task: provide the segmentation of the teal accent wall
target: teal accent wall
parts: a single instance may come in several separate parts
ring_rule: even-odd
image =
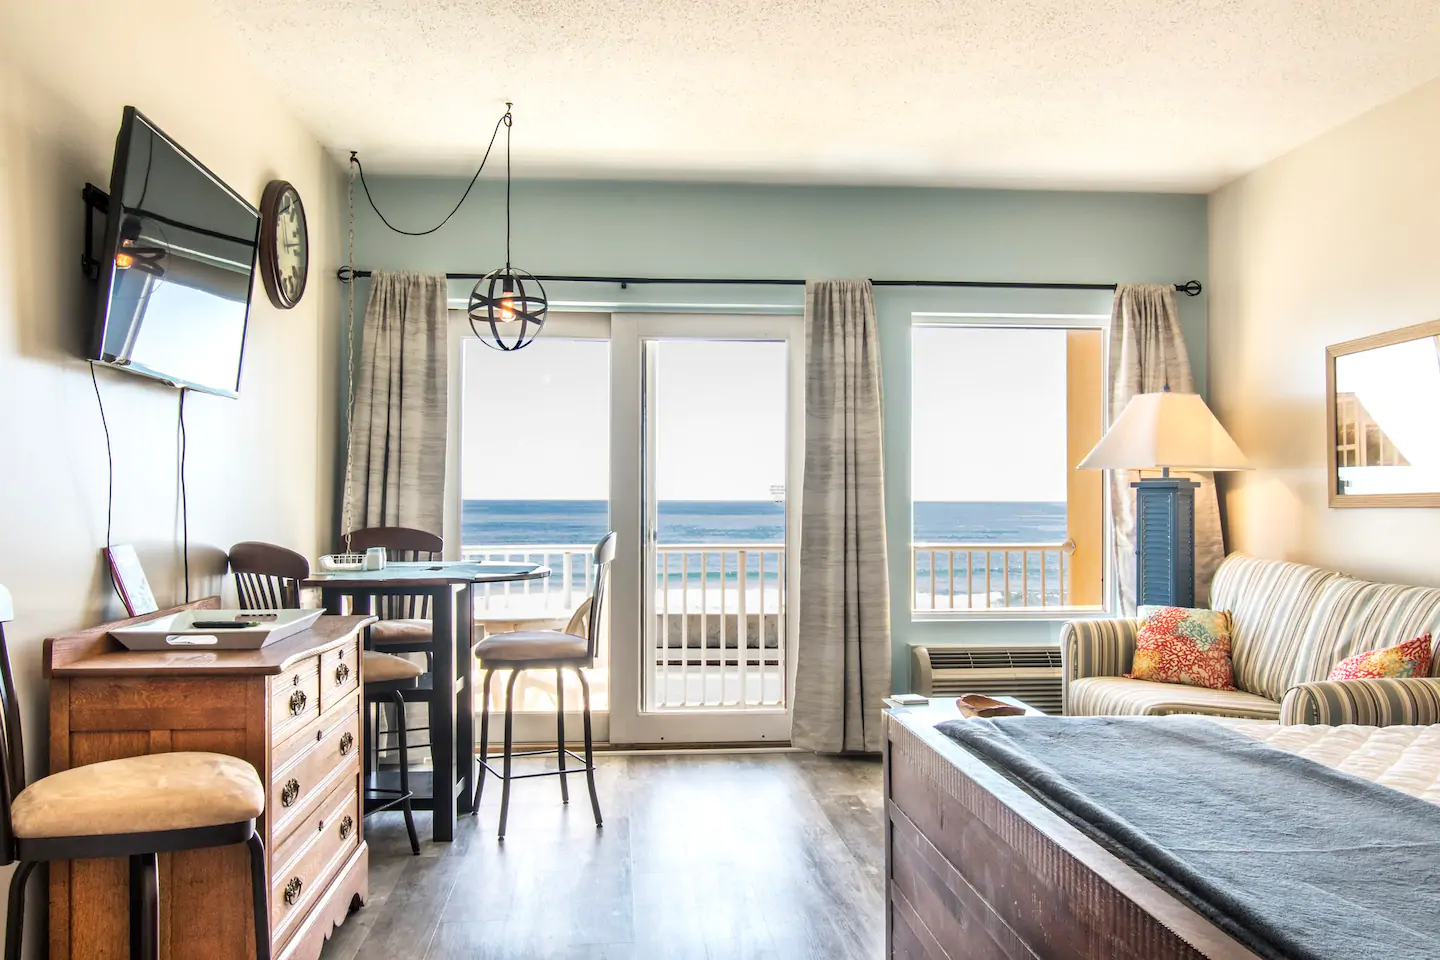
[[[1207,281],[1207,198],[1197,195],[826,187],[590,181],[519,181],[514,184],[514,263],[534,273],[580,275],[938,279],[1099,282]],[[885,380],[886,494],[896,689],[909,689],[908,643],[957,641],[1055,642],[1060,624],[1046,621],[912,622],[909,611],[910,450],[910,320],[914,312],[1110,313],[1109,292],[880,288],[876,293]],[[414,239],[391,233],[378,221],[356,186],[355,254],[357,267],[481,273],[504,263],[503,184],[483,181],[444,230]],[[629,288],[552,284],[547,289],[553,302],[691,307],[801,306],[804,291],[797,287],[646,286]],[[401,229],[428,228],[438,222],[464,190],[464,180],[384,176],[370,180],[375,203]],[[1177,297],[1196,381],[1206,384],[1206,297]],[[452,281],[452,295],[463,299],[471,284]]]

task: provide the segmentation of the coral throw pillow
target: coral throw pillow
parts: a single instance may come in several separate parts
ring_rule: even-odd
[[[1128,678],[1234,691],[1231,651],[1231,619],[1228,612],[1174,607],[1141,607],[1139,613],[1142,618],[1131,672],[1124,675]]]
[[[1363,652],[1350,657],[1342,661],[1332,669],[1327,679],[1332,681],[1374,678],[1394,678],[1427,677],[1430,672],[1432,653],[1432,636],[1427,633],[1409,641],[1379,650]]]

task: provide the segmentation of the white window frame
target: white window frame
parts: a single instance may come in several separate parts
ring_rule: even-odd
[[[1112,520],[1110,485],[1102,485],[1101,606],[1057,606],[1038,608],[910,610],[910,622],[985,622],[1020,621],[1061,622],[1080,619],[1098,619],[1111,617],[1116,607],[1114,591],[1113,562],[1114,529]],[[980,312],[912,312],[911,317],[911,352],[907,375],[913,374],[913,331],[922,328],[996,328],[1109,331],[1111,317],[1107,314],[1051,314]],[[910,513],[906,534],[906,575],[913,580],[915,562],[913,558],[914,534],[913,457],[917,439],[913,430],[914,389],[910,393],[911,455],[908,497]],[[1109,375],[1109,337],[1102,337],[1101,358],[1103,378]],[[1102,423],[1109,429],[1108,392],[1101,391]],[[907,588],[905,603],[910,604],[910,592]]]

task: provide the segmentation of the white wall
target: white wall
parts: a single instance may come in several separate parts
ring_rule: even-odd
[[[114,141],[124,104],[134,104],[254,204],[270,178],[290,179],[307,205],[312,242],[311,286],[297,309],[274,311],[257,280],[240,400],[193,394],[187,400],[192,595],[200,597],[219,589],[228,545],[242,539],[269,539],[313,555],[330,525],[338,293],[325,268],[340,260],[341,174],[312,136],[283,109],[268,84],[226,42],[224,29],[183,0],[157,0],[141,7],[98,0],[47,0],[0,5],[0,451],[0,581],[13,592],[17,618],[6,630],[25,714],[31,774],[44,768],[46,689],[40,677],[41,638],[125,615],[112,594],[101,552],[105,538],[106,460],[100,421],[83,352],[91,315],[91,292],[79,269],[84,215],[79,193],[87,180],[108,188]],[[175,389],[103,368],[98,375],[115,447],[114,540],[136,544],[162,606],[181,599]],[[232,452],[265,452],[265,460],[251,464],[223,459]]]
[[[1440,510],[1332,509],[1326,504],[1324,350],[1327,345],[1440,317],[1440,82],[1436,80],[1329,133],[1216,192],[1210,201],[1210,397],[1216,413],[1259,470],[1229,477],[1223,489],[1231,547],[1265,557],[1300,560],[1371,578],[1440,585]]]

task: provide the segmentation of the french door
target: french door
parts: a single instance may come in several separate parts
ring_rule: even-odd
[[[447,524],[447,542],[461,542],[460,556],[542,562],[553,570],[549,581],[489,588],[478,598],[476,616],[492,629],[558,628],[590,591],[589,550],[606,528],[619,532],[604,634],[596,667],[589,672],[597,738],[619,744],[775,743],[789,739],[796,604],[803,393],[803,328],[799,317],[556,313],[548,320],[545,334],[520,354],[497,354],[468,335],[468,325],[453,325],[460,377],[453,378],[452,407],[459,413],[452,437],[451,487],[460,491]],[[563,695],[568,733],[579,734],[579,689],[572,676],[561,691],[552,671],[525,673],[516,687],[516,739],[536,744],[553,736],[556,699]],[[495,676],[489,693],[492,713],[503,709],[504,675]]]
[[[611,520],[620,535],[610,618],[611,656],[610,736],[615,743],[763,743],[789,740],[793,681],[793,629],[798,578],[791,565],[798,544],[803,394],[803,330],[799,317],[619,314],[611,317]]]

